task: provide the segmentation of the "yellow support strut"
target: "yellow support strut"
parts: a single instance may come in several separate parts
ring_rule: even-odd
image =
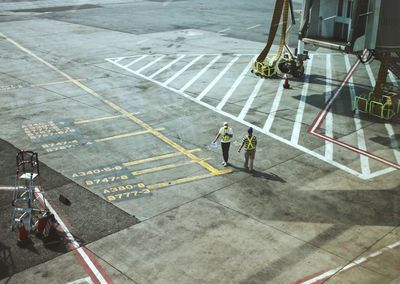
[[[276,64],[282,56],[283,49],[285,45],[287,26],[289,11],[289,0],[277,0],[275,5],[274,12],[268,38],[267,43],[265,47],[259,55],[256,60],[253,67],[253,72],[257,75],[264,77],[269,78],[277,74]],[[282,15],[283,15],[282,24],[282,28],[280,38],[280,42],[277,54],[271,61],[267,58],[273,43],[280,21]]]
[[[390,54],[386,52],[382,52],[380,56],[381,64],[378,74],[374,90],[367,95],[360,94],[355,97],[355,105],[356,109],[360,112],[366,113],[386,120],[390,120],[394,118],[400,114],[400,103],[399,94],[395,92],[386,91],[385,88],[388,72],[389,58]]]

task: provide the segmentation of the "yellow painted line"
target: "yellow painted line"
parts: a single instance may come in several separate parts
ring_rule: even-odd
[[[171,153],[163,155],[157,156],[152,157],[134,161],[123,163],[123,167],[124,165],[126,167],[144,163],[149,162],[175,157],[183,154],[180,152],[174,152],[176,153]],[[195,152],[201,151],[200,147],[195,149],[189,150],[187,151],[192,152],[190,153]]]
[[[78,120],[74,121],[74,124],[78,125],[81,124],[89,123],[98,121],[114,119],[119,118],[124,116],[122,115],[116,115],[114,116],[108,116],[93,118],[94,119]],[[139,112],[137,112],[133,114],[139,114]]]
[[[38,87],[54,85],[59,84],[71,83],[71,81],[69,80],[65,80],[63,81],[47,82],[48,83],[34,84],[30,86],[32,87]],[[79,81],[83,81],[86,79],[75,79],[75,80]]]
[[[170,169],[178,167],[183,166],[190,164],[196,163],[196,161],[192,160],[182,163],[173,163],[160,166],[156,167],[149,168],[137,171],[131,172],[132,175],[140,175],[154,172],[159,171]],[[208,159],[204,159],[204,161],[206,160],[210,160],[210,158],[206,158]]]
[[[0,36],[1,36],[8,41],[20,49],[33,57],[61,75],[94,97],[95,97],[115,110],[119,112],[124,115],[132,121],[141,126],[166,143],[189,158],[199,163],[203,167],[208,170],[212,173],[219,173],[220,171],[191,153],[183,147],[171,140],[167,137],[143,121],[133,115],[124,109],[112,102],[104,98],[100,95],[90,88],[59,69],[50,63],[41,58],[26,48],[22,46],[13,40],[9,38],[0,32]]]
[[[232,172],[232,170],[230,169],[226,169],[222,170],[217,170],[216,172],[195,176],[187,177],[167,182],[163,182],[145,186],[150,190],[152,190],[159,189],[171,186],[185,183],[199,180],[215,176],[226,174]]]
[[[142,130],[144,131],[139,131],[128,133],[117,135],[112,136],[98,139],[95,140],[95,142],[102,142],[117,139],[129,137],[143,134],[148,133],[150,133],[150,131],[146,130]],[[164,130],[164,128],[157,128],[157,132],[158,131]]]

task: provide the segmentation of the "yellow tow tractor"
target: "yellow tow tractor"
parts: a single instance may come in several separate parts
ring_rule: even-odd
[[[295,77],[302,77],[304,74],[304,66],[303,62],[308,58],[307,52],[297,55],[297,49],[295,55],[286,44],[286,37],[289,32],[291,27],[295,25],[295,21],[293,9],[293,5],[291,0],[277,0],[275,6],[269,33],[266,46],[259,55],[253,65],[251,72],[263,78],[274,78],[278,77],[278,71],[279,71],[285,74],[290,74]],[[280,43],[278,49],[277,54],[273,56],[268,56],[277,32],[282,17],[282,25],[280,37]],[[292,25],[288,28],[289,9],[291,13]],[[282,54],[285,49],[286,53]]]

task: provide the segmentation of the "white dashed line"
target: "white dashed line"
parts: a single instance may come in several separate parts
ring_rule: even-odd
[[[325,96],[325,102],[327,103],[331,97],[332,93],[332,74],[331,57],[328,53],[328,55],[326,55],[326,75]],[[328,113],[325,120],[325,135],[329,137],[333,138],[333,118],[332,109],[329,109]],[[328,141],[325,141],[325,157],[330,160],[333,160],[333,143]]]
[[[140,61],[148,56],[149,55],[144,55],[140,56],[140,57],[136,59],[124,66],[126,68],[128,68],[132,65]]]
[[[253,29],[258,27],[262,25],[261,24],[257,24],[257,25],[252,26],[245,29],[248,30]]]
[[[228,28],[218,31],[218,33],[223,33],[230,30],[230,28]]]
[[[305,72],[305,77],[298,107],[291,137],[291,143],[297,145],[299,140],[302,123],[304,111],[305,109],[305,104],[309,86],[310,77],[311,69],[313,61],[313,56],[310,56],[310,58],[307,64]]]
[[[219,104],[218,103],[217,109],[221,110],[226,103],[232,95],[241,82],[248,73],[251,67],[252,67],[253,61],[254,60],[257,58],[255,56],[252,61],[249,62],[249,63],[242,72],[225,95]]]
[[[151,62],[146,65],[142,67],[138,70],[136,72],[140,73],[146,69],[150,67],[156,63],[161,60],[165,57],[167,56],[165,55],[161,55],[161,56],[157,58]]]
[[[218,55],[207,65],[188,82],[179,90],[182,92],[183,92],[188,88],[203,74],[217,61],[222,57],[222,55]]]
[[[201,100],[215,85],[223,76],[232,66],[240,57],[240,55],[237,55],[239,56],[233,58],[226,66],[210,84],[201,92],[197,98],[197,100]]]
[[[357,144],[359,149],[366,151],[367,149],[366,145],[364,132],[363,130],[361,121],[359,117],[359,113],[358,110],[357,110],[354,116],[354,121],[356,129],[357,139]],[[359,155],[360,157],[361,168],[362,172],[365,176],[369,176],[371,172],[370,173],[369,158],[363,155]],[[356,101],[355,100],[356,93],[353,80],[353,77],[351,76],[348,83],[349,85],[349,89],[352,102]],[[347,74],[349,72],[351,67],[349,57],[348,55],[345,55],[345,65]]]

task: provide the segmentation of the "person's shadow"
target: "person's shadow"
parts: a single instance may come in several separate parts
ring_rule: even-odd
[[[286,183],[286,181],[277,175],[273,173],[262,172],[254,170],[250,173],[247,169],[243,167],[239,167],[231,164],[229,164],[229,166],[239,171],[240,171],[248,173],[254,177],[260,178],[268,180],[277,181],[282,183]]]

